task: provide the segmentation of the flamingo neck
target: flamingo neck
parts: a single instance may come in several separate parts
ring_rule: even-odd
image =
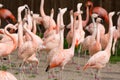
[[[42,17],[46,16],[46,15],[44,11],[44,0],[41,0],[40,8],[40,12]]]
[[[35,34],[30,31],[30,30],[25,27],[27,26],[23,26],[24,30],[28,33],[31,38],[31,39],[36,47],[37,44],[36,37],[36,35]]]
[[[80,13],[78,16],[78,22],[79,30],[83,30],[82,23],[82,17]]]
[[[95,39],[96,34],[97,36],[96,24],[95,20],[92,16],[93,25],[94,27],[94,31],[92,35]]]
[[[64,29],[62,29],[59,34],[60,34],[60,48],[63,49],[64,39]]]
[[[4,30],[4,33],[11,38],[13,42],[12,51],[17,47],[17,41],[15,39],[7,30],[10,26],[6,26]]]
[[[37,30],[36,25],[36,21],[35,20],[31,21],[33,22],[33,32],[35,35]]]
[[[22,13],[18,11],[18,22],[22,21],[21,14]]]
[[[105,51],[109,53],[110,54],[111,49],[112,45],[113,33],[114,32],[110,32],[110,35],[108,43],[106,49],[105,47]]]
[[[100,31],[98,27],[99,27],[98,24],[100,23],[96,23],[97,27],[97,42],[100,42]]]
[[[113,28],[112,16],[109,16],[109,37],[110,35],[107,47],[104,49],[110,53],[111,48],[112,44],[113,32],[114,31],[111,31],[112,26]]]

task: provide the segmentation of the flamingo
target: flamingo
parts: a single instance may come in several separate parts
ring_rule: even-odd
[[[78,15],[78,21],[77,19],[78,24],[76,26],[76,33],[79,35],[76,35],[76,45],[78,45],[82,42],[83,42],[85,34],[85,33],[82,26],[82,19],[81,15],[82,14]],[[73,36],[73,31],[71,26],[71,30],[69,31],[67,36],[66,39],[67,40],[69,45],[72,43],[72,40],[71,40]],[[82,3],[78,3],[77,6],[78,11],[77,9],[78,13],[80,13],[80,9],[82,5]],[[73,19],[72,15],[72,11],[71,14],[71,25],[72,23],[72,17]],[[76,23],[75,22],[75,24],[76,24]],[[70,41],[71,41],[71,42],[70,43]]]
[[[0,57],[9,56],[9,60],[10,60],[10,56],[9,55],[16,49],[17,45],[17,43],[16,38],[11,35],[7,30],[9,28],[17,29],[15,28],[17,27],[10,25],[12,24],[7,24],[9,25],[5,26],[4,32],[6,36],[7,35],[10,39],[11,37],[12,43],[11,41],[5,42],[0,43],[0,49],[1,49],[0,53]],[[10,47],[10,45],[11,45],[11,46]]]
[[[44,43],[43,44],[46,48],[46,49],[48,52],[52,49],[58,46],[59,44],[59,42],[60,38],[59,33],[54,33],[56,34],[53,34],[50,36],[44,39]],[[66,7],[62,12],[61,14],[61,18],[63,16],[67,9]],[[59,20],[59,19],[58,18],[58,20]],[[59,23],[58,24],[59,26]],[[57,27],[58,27],[58,26],[57,25]],[[58,30],[59,32],[59,29]]]
[[[112,53],[115,54],[115,46],[117,41],[120,37],[120,33],[119,35],[120,31],[120,16],[118,11],[119,18],[118,16],[117,25],[117,29],[115,30],[113,35],[114,39],[112,50]]]
[[[97,31],[95,43],[94,41],[89,48],[89,52],[90,56],[93,56],[94,54],[102,49],[100,41],[100,31],[98,27],[98,23],[100,23],[101,19],[102,18],[97,18],[96,23],[93,23],[97,26],[95,27]]]
[[[56,27],[56,23],[55,23],[54,19],[49,16],[45,14],[44,9],[44,0],[41,0],[40,9],[40,13],[42,18],[42,22],[46,30],[47,29],[50,27],[56,28],[54,27]]]
[[[113,37],[113,32],[115,29],[115,27],[113,27],[112,22],[112,17],[114,13],[115,12],[110,12],[109,15],[109,19],[110,23],[109,21],[110,26],[109,24],[110,30],[109,35],[110,33],[110,35],[108,43],[106,47],[103,51],[100,51],[94,54],[88,61],[84,66],[83,69],[84,70],[88,68],[92,68],[97,69],[98,73],[99,72],[100,69],[106,66],[106,65],[109,61],[111,54],[112,41]],[[97,77],[95,73],[95,80],[96,78],[99,79],[98,76],[98,75],[97,73]]]
[[[9,72],[0,70],[0,79],[3,80],[17,80],[17,79],[14,75]]]
[[[92,2],[90,1],[92,0],[87,0],[86,5],[89,6],[90,6],[90,10],[89,13],[91,17],[92,13],[96,13],[97,14],[104,19],[107,24],[109,23],[108,13],[104,8],[100,7],[94,7]]]
[[[105,49],[108,43],[109,38],[110,34],[109,36],[110,28],[112,26],[109,26],[109,32],[104,35],[101,35],[100,41],[102,46],[102,49]],[[111,19],[113,15],[116,13],[114,12],[111,13],[113,14],[109,14],[109,17],[111,17],[111,18],[108,19]],[[113,24],[112,22],[111,24]],[[110,24],[109,23],[109,25],[110,25]],[[115,31],[114,30],[114,32],[115,32]]]
[[[60,67],[62,69],[60,73],[61,74],[61,79],[62,79],[62,74],[61,73],[62,73],[62,70],[63,70],[65,65],[73,58],[74,55],[75,40],[76,38],[75,37],[77,34],[75,33],[75,31],[73,32],[74,33],[73,42],[71,46],[69,49],[64,49],[53,55],[50,60],[50,63],[48,65],[46,69],[46,72],[49,71],[49,69],[51,69],[51,68]],[[74,24],[76,20],[77,15],[76,14],[74,14],[75,17],[74,17]],[[74,27],[75,28],[75,27]],[[75,30],[75,29],[74,29]]]
[[[10,19],[15,23],[16,22],[16,18],[15,17],[10,10],[4,8],[3,9],[1,5],[0,10],[0,19],[4,19],[5,20],[9,23],[8,19]],[[0,24],[1,26],[1,21]]]
[[[96,28],[94,28],[94,33],[93,31],[92,35],[85,37],[84,41],[81,43],[82,49],[82,51],[88,50],[91,44],[95,41],[95,37],[97,33]],[[98,15],[97,14],[93,14],[92,17],[93,24],[94,23],[95,23],[94,17],[95,19]],[[92,25],[96,26],[95,25],[95,24]]]
[[[68,48],[70,46],[72,42],[73,32],[73,26],[72,28],[73,22],[73,10],[70,11],[70,15],[71,25],[70,30],[67,34],[66,39],[68,44]]]
[[[64,12],[68,9],[66,8],[62,8],[64,9],[59,8],[59,12],[60,11],[58,14],[57,19],[57,27],[58,25],[60,29],[58,30],[60,30],[58,34],[60,35],[59,45],[55,48],[51,49],[48,55],[48,65],[50,63],[51,59],[51,57],[55,55],[55,54],[60,52],[63,48],[64,38],[63,40],[64,34],[64,29],[63,16],[62,17],[63,13],[66,13]],[[51,77],[49,74],[48,78],[54,77],[54,75],[52,71],[52,73],[53,75]],[[60,28],[60,26],[61,26],[61,27]]]
[[[82,20],[82,26],[83,28],[86,27],[87,23],[88,25],[89,17],[89,7],[90,6],[86,5],[86,19],[84,20]],[[67,26],[67,28],[71,28],[71,24],[72,25],[70,22]],[[80,10],[80,7],[77,7],[77,11]],[[78,25],[78,19],[75,24]],[[79,4],[79,3],[78,2],[78,4]]]
[[[44,33],[44,38],[51,36],[53,34],[57,33],[58,31],[58,26],[54,27],[49,27]],[[52,7],[50,17],[50,22],[53,18],[54,14],[54,9]],[[51,22],[50,23],[51,25]]]

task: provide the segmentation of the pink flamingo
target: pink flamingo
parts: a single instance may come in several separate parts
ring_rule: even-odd
[[[4,42],[0,43],[0,49],[1,49],[0,53],[0,57],[8,56],[10,61],[10,56],[7,55],[9,55],[16,49],[17,45],[17,43],[16,38],[11,35],[7,30],[8,28],[12,28],[16,29],[16,27],[10,24],[9,24],[6,26],[5,27],[4,31],[5,35],[6,35],[11,38],[12,42],[7,41],[9,42]],[[10,47],[10,45],[11,45],[11,46]],[[8,48],[9,48],[9,49],[8,50]]]
[[[82,24],[83,28],[86,27],[87,24],[89,20],[89,7],[90,6],[86,5],[86,19],[84,20],[82,20]],[[72,25],[70,22],[67,26],[67,28],[71,28],[71,24]],[[77,7],[77,11],[80,10],[80,7]],[[76,24],[77,27],[78,24],[78,19],[75,24]]]
[[[53,34],[50,36],[44,39],[44,43],[43,43],[46,48],[46,49],[49,52],[52,49],[56,47],[59,45],[60,36],[59,36],[59,33],[55,33],[55,34]],[[62,10],[62,12],[61,12],[61,17],[63,17],[64,13],[66,12],[67,8],[65,8],[64,10]],[[58,28],[58,32],[59,32],[59,28]],[[60,24],[58,23],[58,25]],[[59,26],[56,26],[59,27]],[[61,26],[60,27],[61,28]],[[59,17],[58,17],[59,18]],[[59,20],[59,19],[58,19]],[[58,22],[58,21],[57,21]]]
[[[70,12],[70,16],[71,24],[70,22],[71,25],[70,30],[67,34],[66,38],[68,45],[69,48],[72,42],[73,32],[73,26],[72,28],[73,22],[73,10],[71,10]]]
[[[59,8],[59,10],[60,12],[58,13],[58,16],[57,16],[57,26],[59,26],[60,30],[58,34],[60,35],[59,45],[57,47],[50,50],[49,55],[48,55],[48,63],[50,63],[51,59],[52,56],[54,56],[56,53],[59,53],[61,50],[63,50],[63,43],[64,43],[64,39],[63,39],[64,38],[64,23],[63,23],[63,16],[62,16],[63,14],[62,13],[64,13],[67,9],[65,8],[64,9]],[[53,73],[53,71],[52,71],[52,76],[50,75],[48,76],[48,78],[55,77],[54,73]],[[61,26],[61,27],[60,27]],[[49,73],[48,74],[49,74]]]
[[[112,26],[109,26],[109,32],[107,34],[103,35],[102,34],[100,40],[102,47],[102,49],[105,49],[108,43],[109,38],[110,34],[109,36],[110,28]],[[109,18],[110,16],[109,21],[115,13],[116,12],[111,12],[113,13],[109,14]],[[112,22],[111,24],[113,24]],[[109,25],[110,25],[110,24],[109,23]]]
[[[120,14],[119,16],[120,13],[118,11],[119,18],[118,16],[117,25],[117,29],[115,30],[113,35],[114,39],[112,50],[112,53],[115,54],[115,46],[117,42],[117,41],[120,37]]]
[[[75,48],[75,37],[77,34],[75,33],[75,31],[73,32],[74,33],[73,42],[71,46],[69,49],[64,49],[53,55],[51,58],[50,61],[49,61],[50,63],[48,64],[48,67],[46,68],[46,73],[48,70],[52,68],[55,68],[55,67],[60,67],[62,70],[61,71],[64,69],[64,67],[73,57],[74,56],[74,48]],[[78,15],[74,14],[76,16],[74,17],[74,21],[76,21],[76,17]],[[61,73],[63,72],[60,72],[61,75],[61,79],[62,79],[62,74]],[[75,27],[74,28],[75,28]],[[74,29],[75,30],[75,29]]]
[[[4,71],[1,70],[0,73],[0,79],[3,80],[17,80],[17,78],[12,74],[10,72]]]
[[[94,7],[92,2],[90,1],[92,0],[87,0],[86,5],[90,6],[90,10],[89,13],[91,17],[92,13],[96,13],[97,14],[105,20],[107,24],[109,23],[108,14],[108,13],[104,8],[100,7]]]
[[[16,22],[16,18],[15,17],[10,10],[9,10],[1,7],[4,5],[1,5],[0,10],[0,18],[3,19],[4,19],[9,23],[8,19],[10,19],[15,23]],[[0,20],[0,24],[1,26],[1,22]]]
[[[97,31],[96,38],[94,39],[97,39],[93,42],[89,48],[89,52],[90,56],[92,56],[96,53],[102,49],[100,41],[100,31],[98,27],[98,24],[101,20],[101,18],[97,18],[96,23],[93,24],[97,25],[93,27],[95,27]]]
[[[44,33],[44,38],[51,36],[53,34],[59,33],[58,32],[58,26],[54,27],[49,27]],[[51,10],[50,21],[53,19],[54,13],[54,9],[52,8]],[[50,23],[51,25],[51,22]]]
[[[105,49],[106,50],[100,51],[98,52],[93,55],[84,66],[83,69],[84,70],[88,68],[93,68],[97,69],[98,73],[99,72],[100,69],[106,66],[106,65],[109,61],[111,54],[112,41],[113,37],[113,32],[115,29],[115,27],[113,27],[112,22],[112,16],[114,13],[115,12],[111,12],[110,14],[109,12],[109,19],[110,17],[109,22],[110,26],[109,24],[110,28],[110,32],[109,33],[110,35],[108,43]],[[97,77],[95,73],[95,80],[96,78],[99,79],[98,76],[98,75],[97,73]]]
[[[46,30],[47,29],[50,27],[51,27],[55,28],[56,26],[56,25],[55,21],[51,18],[49,17],[51,16],[47,16],[44,11],[44,0],[41,0],[40,9],[41,16],[42,18],[42,22]]]
[[[96,28],[94,28],[94,33],[93,31],[92,35],[85,37],[84,41],[81,43],[82,49],[82,51],[84,51],[88,50],[91,44],[95,41],[95,37],[97,33]],[[95,19],[98,15],[97,14],[93,14],[92,16],[92,20],[94,24],[95,22],[94,17]],[[95,24],[92,25],[97,26]],[[86,52],[85,53],[86,55]]]

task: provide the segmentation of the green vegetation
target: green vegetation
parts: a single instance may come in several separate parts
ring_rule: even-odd
[[[2,65],[1,67],[0,65],[0,70],[3,70],[5,71],[10,68],[4,65]]]
[[[36,76],[32,74],[32,75],[29,76],[29,78],[35,78]]]
[[[112,55],[110,59],[110,63],[117,64],[115,63],[120,62],[120,44],[119,46],[120,42],[119,40],[116,45],[116,49],[117,48],[114,55]]]

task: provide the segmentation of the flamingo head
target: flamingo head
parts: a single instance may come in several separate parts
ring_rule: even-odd
[[[93,7],[93,3],[89,0],[86,2],[86,7],[89,6],[89,7]]]
[[[3,4],[0,4],[0,8],[4,7],[3,6]]]
[[[115,11],[112,12],[111,13],[110,11],[109,16],[113,16],[115,13]]]
[[[103,19],[98,17],[96,20],[96,22],[99,22],[99,24],[102,20]]]
[[[118,14],[116,15],[120,15],[120,11],[116,13]]]
[[[82,7],[82,3],[78,3],[77,6],[78,10],[79,9]]]

